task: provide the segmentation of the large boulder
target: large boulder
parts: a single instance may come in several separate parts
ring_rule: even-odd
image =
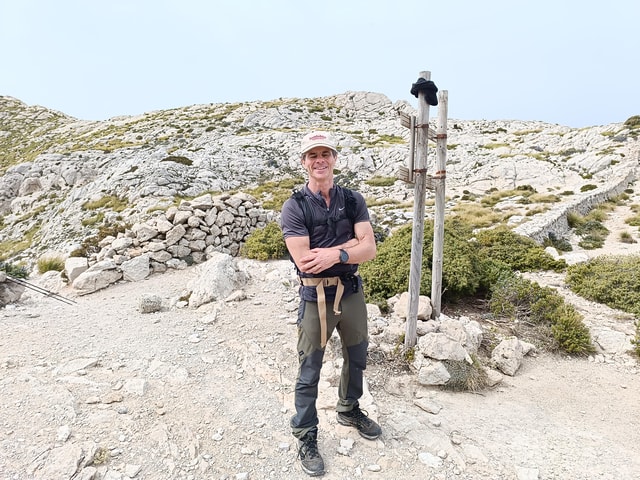
[[[217,252],[212,254],[210,259],[195,268],[195,277],[188,284],[188,289],[191,293],[189,299],[189,306],[195,308],[212,301],[221,300],[225,298],[233,291],[244,286],[247,282],[248,278],[246,274],[238,270],[236,263],[233,257],[227,254]]]

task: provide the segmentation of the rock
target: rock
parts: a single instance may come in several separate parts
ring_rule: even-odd
[[[87,270],[79,275],[73,283],[73,288],[78,291],[79,296],[91,293],[104,288],[114,283],[122,278],[122,272],[117,270],[116,264],[111,260],[104,260],[93,265]]]
[[[120,265],[120,268],[122,272],[122,277],[124,280],[133,282],[142,280],[150,274],[150,259],[148,255],[141,255],[125,262]]]
[[[160,311],[162,308],[162,298],[155,294],[148,294],[143,294],[139,300],[138,310],[142,313],[152,313]]]
[[[65,265],[64,270],[70,284],[74,282],[77,277],[88,269],[88,263],[87,258],[83,257],[70,257],[65,260]]]
[[[236,268],[232,256],[221,253],[217,253],[205,263],[198,265],[194,273],[195,278],[187,286],[191,292],[189,299],[189,307],[195,308],[212,301],[226,298],[233,290],[245,283],[246,277],[239,272]]]
[[[517,338],[513,337],[502,341],[496,346],[492,352],[491,359],[497,368],[503,373],[510,376],[514,375],[520,367],[524,354],[522,344]]]
[[[430,320],[432,311],[431,301],[429,297],[423,295],[419,295],[418,300],[417,319],[422,320]],[[393,305],[393,311],[398,317],[406,319],[408,314],[409,302],[409,292],[404,292],[395,301]]]

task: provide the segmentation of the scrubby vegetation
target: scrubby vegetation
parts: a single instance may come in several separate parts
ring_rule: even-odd
[[[279,226],[276,222],[270,222],[264,228],[254,230],[247,238],[241,249],[241,254],[248,258],[260,260],[279,259],[283,258],[287,252],[286,246],[282,236],[282,232]]]
[[[116,196],[111,195],[105,196],[99,199],[85,202],[82,206],[83,210],[89,210],[87,211],[96,210],[102,208],[107,208],[112,210],[116,212],[121,212],[129,206],[126,200],[120,198]]]
[[[582,321],[582,317],[572,306],[565,303],[563,298],[552,289],[548,287],[543,287],[512,272],[504,272],[492,286],[489,304],[492,313],[498,317],[512,320],[511,329],[516,335],[531,339],[538,347],[551,351],[561,350],[574,355],[584,355],[594,352],[589,331]]]
[[[37,264],[38,273],[42,274],[50,271],[57,271],[59,272],[64,270],[65,261],[63,257],[57,256],[46,256],[38,259]]]
[[[453,216],[446,219],[445,231],[442,286],[444,303],[452,303],[472,296],[486,296],[490,301],[492,314],[509,323],[511,331],[517,331],[540,347],[552,351],[560,350],[570,354],[583,355],[593,351],[588,328],[583,324],[581,315],[550,289],[542,287],[521,277],[517,272],[548,270],[562,271],[567,268],[565,262],[553,259],[542,247],[529,238],[518,235],[505,227],[478,232],[474,238],[472,229]],[[360,266],[360,272],[365,282],[368,301],[385,308],[387,298],[408,289],[411,251],[411,227],[402,227],[380,245],[376,259]],[[430,295],[431,279],[433,224],[428,222],[425,227],[420,291],[421,295]]]
[[[23,278],[23,279],[28,277],[28,271],[26,267],[15,264],[10,262],[0,261],[0,270],[13,277],[18,278]]]
[[[91,253],[96,253],[100,250],[99,245],[100,241],[109,236],[117,237],[119,233],[125,233],[132,225],[125,223],[117,223],[115,224],[106,224],[99,226],[95,235],[91,235],[85,238],[82,242],[80,248],[72,251],[69,255],[71,257],[88,257]]]
[[[640,316],[640,260],[640,255],[631,255],[629,256],[605,256],[594,258],[588,262],[570,266],[567,270],[566,283],[574,292],[586,298],[635,315]]]
[[[585,249],[594,249],[602,247],[609,233],[608,229],[602,223],[608,215],[604,209],[594,209],[585,216],[583,216],[576,212],[568,212],[567,219],[569,225],[574,231],[576,235],[580,236],[579,246]]]
[[[640,115],[637,115],[630,117],[624,122],[624,126],[631,129],[635,129],[640,128]]]
[[[444,360],[443,362],[450,376],[449,381],[441,387],[445,390],[456,391],[466,391],[475,392],[480,391],[486,388],[488,384],[488,377],[486,371],[477,357],[472,356],[472,365],[466,361]]]
[[[368,300],[385,308],[386,300],[396,294],[407,290],[411,258],[411,242],[412,234],[411,225],[400,228],[379,245],[377,258],[360,266],[360,272],[367,285]],[[446,220],[445,233],[443,267],[443,298],[451,299],[466,295],[472,295],[480,288],[483,278],[480,258],[477,246],[468,240],[473,236],[470,228],[452,217]],[[422,273],[420,289],[421,294],[430,295],[431,277],[433,222],[425,223],[422,259]]]
[[[636,320],[635,323],[635,336],[632,340],[631,342],[633,346],[633,352],[635,356],[640,358],[640,320]]]
[[[264,208],[279,211],[284,203],[291,195],[294,189],[302,187],[306,181],[301,177],[295,177],[291,178],[287,178],[277,181],[264,182],[259,186],[247,192],[261,201]]]

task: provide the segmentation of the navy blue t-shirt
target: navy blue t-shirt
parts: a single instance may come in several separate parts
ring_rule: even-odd
[[[313,212],[314,225],[312,233],[308,231],[306,226],[303,212],[297,201],[293,198],[288,199],[282,207],[280,224],[285,238],[294,237],[309,237],[310,243],[310,248],[327,248],[342,244],[355,237],[352,221],[346,216],[344,189],[336,184],[330,191],[330,204],[329,208],[321,194],[312,192],[306,184],[303,190],[305,198]],[[358,267],[356,264],[342,264],[338,263],[318,275],[301,274],[306,277],[320,277],[347,276],[356,272]],[[356,203],[355,216],[353,220],[353,224],[361,222],[370,222],[369,213],[363,196],[358,192],[352,191]],[[335,287],[326,287],[326,293],[329,298],[335,290]],[[351,285],[345,284],[345,295],[349,292]],[[311,295],[315,296],[315,288]],[[309,297],[306,293],[303,297]],[[305,291],[310,289],[306,286]]]

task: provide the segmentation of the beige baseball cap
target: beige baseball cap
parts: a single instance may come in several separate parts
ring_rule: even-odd
[[[318,131],[314,131],[304,136],[301,143],[301,154],[303,155],[310,150],[316,147],[320,146],[327,147],[333,150],[333,151],[337,151],[337,146],[336,142],[332,136],[328,132]]]

